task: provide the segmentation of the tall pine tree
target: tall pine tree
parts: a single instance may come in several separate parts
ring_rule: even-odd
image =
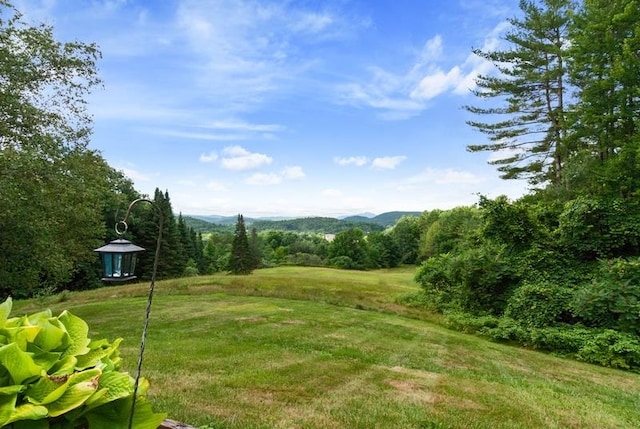
[[[573,84],[577,87],[579,100],[574,111],[575,137],[580,147],[594,154],[603,162],[620,151],[622,147],[633,140],[638,132],[640,120],[640,5],[637,0],[585,0],[571,27],[571,75]]]
[[[253,261],[245,224],[243,216],[239,213],[237,220],[232,245],[231,256],[229,262],[229,271],[233,274],[240,274],[244,275],[252,273],[253,268]]]
[[[488,136],[492,143],[467,146],[470,151],[491,151],[495,153],[495,159],[489,163],[497,166],[504,179],[516,179],[525,178],[534,184],[545,182],[557,183],[561,181],[563,165],[568,155],[568,149],[565,144],[567,130],[565,105],[566,101],[568,73],[566,66],[567,44],[566,34],[573,8],[573,0],[544,0],[540,1],[520,0],[520,7],[524,15],[522,19],[511,19],[512,28],[503,38],[512,45],[510,50],[484,52],[480,50],[474,50],[475,54],[494,63],[500,75],[482,75],[477,78],[478,89],[473,93],[480,98],[497,100],[501,107],[484,107],[464,106],[469,112],[494,118],[501,115],[504,119],[491,122],[467,121],[470,125]]]

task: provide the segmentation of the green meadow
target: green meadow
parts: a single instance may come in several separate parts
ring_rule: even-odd
[[[169,417],[198,427],[215,428],[551,428],[637,428],[640,420],[640,375],[596,366],[493,342],[448,330],[438,325],[438,317],[398,303],[398,297],[419,290],[413,282],[414,268],[360,272],[321,268],[281,267],[256,271],[250,276],[213,275],[161,281],[156,286],[142,374],[152,382],[149,397],[156,411],[168,412]],[[149,284],[141,283],[14,302],[14,316],[49,307],[57,314],[65,308],[88,321],[93,339],[124,337],[121,352],[126,370],[134,374]]]

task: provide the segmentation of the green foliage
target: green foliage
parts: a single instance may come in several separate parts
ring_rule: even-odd
[[[400,264],[417,264],[419,260],[419,256],[420,236],[421,232],[420,227],[420,218],[413,216],[405,216],[400,218],[393,228],[389,232],[392,238],[395,242],[400,255]]]
[[[596,326],[616,329],[625,332],[640,334],[640,261],[636,260],[615,259],[601,262],[600,269],[593,281],[577,290],[573,305],[576,316],[592,326]]]
[[[369,260],[372,268],[391,268],[396,267],[399,265],[401,257],[400,251],[396,243],[389,233],[374,232],[369,234],[367,238],[369,254]]]
[[[614,1],[593,0],[583,2],[569,29],[571,44],[570,52],[572,60],[571,73],[571,80],[577,89],[577,105],[572,114],[572,121],[575,125],[575,145],[580,148],[586,148],[601,161],[606,161],[637,136],[640,105],[637,95],[640,84],[637,73],[640,68],[640,60],[637,54],[640,44],[640,9],[636,0],[618,0]]]
[[[134,381],[127,373],[119,372],[121,361],[118,350],[121,338],[110,343],[105,340],[94,341],[88,338],[88,326],[83,320],[65,310],[57,318],[48,310],[20,317],[8,318],[12,304],[10,297],[0,307],[0,426],[15,429],[30,427],[44,428],[125,428],[129,419],[129,411],[133,405]],[[139,429],[156,429],[166,415],[153,413],[150,405],[145,399],[148,382],[142,380],[137,395],[133,427]]]
[[[232,243],[231,254],[229,261],[229,270],[232,274],[245,275],[249,274],[253,271],[254,261],[254,257],[252,256],[243,216],[239,213]]]
[[[256,220],[250,224],[258,231],[265,231],[272,230],[303,233],[334,233],[336,234],[350,229],[359,228],[366,232],[381,231],[385,228],[378,223],[369,222],[366,218],[357,221],[347,219],[343,220],[334,218],[324,217],[310,217],[304,218],[272,221],[268,220]]]
[[[447,211],[436,211],[427,216],[430,218],[424,222],[428,227],[421,232],[420,244],[420,257],[424,259],[464,248],[474,242],[480,226],[480,213],[476,207],[458,207]]]
[[[482,313],[501,314],[511,291],[519,281],[519,277],[511,265],[502,247],[489,244],[464,250],[455,255],[445,254],[426,260],[418,270],[415,279],[424,288],[428,295],[433,295],[434,303],[439,307],[450,306],[474,313]]]
[[[562,245],[583,259],[608,258],[638,254],[640,250],[640,204],[634,199],[604,196],[600,197],[588,197],[580,196],[568,202],[559,217],[559,237]]]
[[[489,51],[474,50],[475,54],[493,63],[500,74],[493,73],[479,76],[476,80],[478,89],[473,92],[481,99],[499,100],[499,106],[465,106],[469,112],[487,117],[494,121],[469,121],[468,124],[488,136],[492,143],[469,145],[468,151],[492,151],[496,155],[490,163],[497,166],[504,179],[526,178],[532,183],[559,182],[567,152],[565,137],[567,132],[565,100],[568,94],[567,45],[567,26],[572,14],[573,4],[572,0],[545,0],[538,2],[524,0],[520,2],[523,18],[510,20],[511,27],[504,38],[509,44],[509,49]]]
[[[329,245],[329,252],[330,264],[340,268],[354,269],[358,269],[362,270],[370,267],[369,254],[369,245],[362,230],[356,228],[347,230],[337,234],[335,238]]]
[[[572,295],[571,291],[563,287],[558,286],[549,282],[543,281],[535,283],[526,282],[517,288],[509,298],[504,315],[517,321],[526,327],[540,327],[551,326],[556,323],[570,318],[570,303]]]
[[[637,335],[622,333],[612,330],[604,330],[604,331],[588,339],[579,350],[577,354],[578,359],[603,366],[622,369],[633,370],[640,373],[640,342]]]

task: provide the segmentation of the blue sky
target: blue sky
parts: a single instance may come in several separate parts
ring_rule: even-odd
[[[480,103],[470,93],[477,73],[491,73],[492,67],[471,53],[472,48],[493,48],[500,46],[507,19],[518,15],[517,0],[329,0],[325,1],[215,0],[23,0],[14,2],[29,20],[51,23],[59,40],[97,42],[103,54],[98,68],[105,85],[90,95],[89,106],[95,120],[91,148],[99,150],[110,165],[125,172],[140,192],[151,194],[156,187],[169,192],[175,213],[259,216],[333,216],[401,210],[419,211],[475,204],[479,193],[492,197],[504,194],[514,199],[527,192],[526,182],[500,180],[495,168],[486,164],[491,154],[466,152],[466,145],[485,142],[485,137],[464,124],[470,117],[461,106]]]

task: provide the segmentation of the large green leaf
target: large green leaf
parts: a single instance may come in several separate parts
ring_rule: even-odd
[[[49,373],[52,375],[60,376],[72,374],[77,368],[77,357],[69,355],[59,360],[49,369]]]
[[[119,363],[119,359],[117,356],[117,350],[123,338],[118,338],[110,344],[108,342],[104,341],[97,342],[97,344],[91,343],[88,353],[78,356],[78,361],[75,367],[80,370],[83,369],[96,366],[100,362],[108,358],[108,360],[112,360],[114,368],[117,368],[117,363]],[[114,362],[112,359],[113,355],[118,360]],[[108,361],[103,363],[108,364]]]
[[[55,401],[48,404],[49,416],[54,417],[64,414],[82,405],[88,398],[92,396],[97,389],[99,384],[98,380],[101,373],[100,369],[92,369],[71,375],[67,381],[68,387],[60,397]]]
[[[0,305],[0,328],[4,326],[10,314],[12,307],[12,299],[13,298],[9,297],[1,304]]]
[[[0,395],[0,427],[4,427],[4,426],[9,420],[14,412],[17,399],[17,392],[12,394]]]
[[[23,350],[27,350],[27,345],[33,341],[41,330],[41,327],[29,324],[10,327],[8,322],[7,325],[0,332],[3,336],[7,337],[7,343],[15,343]],[[25,317],[24,321],[28,323]]]
[[[39,325],[41,329],[33,341],[40,349],[47,352],[59,349],[62,345],[66,335],[68,335],[63,326],[58,326],[50,320],[42,320]]]
[[[52,311],[50,309],[46,309],[39,312],[33,313],[25,317],[28,320],[29,324],[37,325],[41,324],[44,320],[47,320],[53,317]]]
[[[129,397],[108,403],[92,410],[85,415],[91,429],[126,429],[128,426],[128,417],[130,413],[132,402],[132,397]],[[163,413],[154,413],[150,404],[146,402],[145,397],[137,396],[132,429],[157,429],[167,416]]]
[[[37,405],[44,405],[59,399],[68,387],[68,377],[42,377],[35,383],[28,386],[24,397],[30,402]]]
[[[9,419],[4,423],[9,423],[17,421],[26,420],[31,420],[29,421],[45,419],[48,415],[48,411],[46,407],[27,403],[28,404],[23,404],[15,408]],[[29,426],[30,428],[33,426]]]
[[[82,355],[88,353],[90,349],[87,347],[90,342],[88,336],[89,328],[85,321],[69,312],[66,310],[59,315],[58,319],[64,326],[70,338],[71,342],[68,348],[64,352],[65,355]]]
[[[127,373],[112,371],[103,374],[100,378],[99,383],[99,389],[92,397],[87,400],[86,405],[89,408],[94,408],[109,402],[129,396],[133,393],[133,380]]]
[[[41,366],[45,371],[49,373],[51,368],[55,365],[60,361],[61,352],[48,352],[44,351],[38,347],[34,344],[28,344],[26,351],[32,354],[32,357],[35,363]]]
[[[0,362],[9,372],[14,384],[21,384],[30,378],[39,376],[44,372],[43,368],[35,363],[31,356],[27,353],[21,350],[16,343],[12,343],[5,346],[0,347]]]

